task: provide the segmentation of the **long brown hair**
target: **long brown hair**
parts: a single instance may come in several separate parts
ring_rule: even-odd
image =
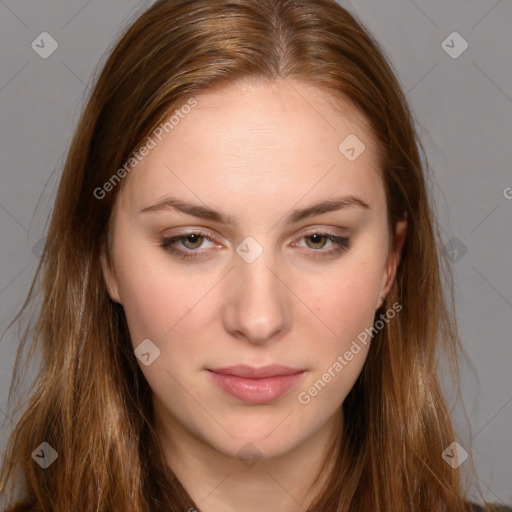
[[[440,235],[427,192],[427,164],[405,96],[384,53],[362,23],[333,0],[159,0],[133,22],[111,52],[81,116],[66,160],[42,257],[25,304],[15,321],[37,297],[42,305],[34,328],[25,330],[18,353],[9,396],[18,383],[23,349],[31,338],[30,356],[38,349],[42,364],[29,399],[16,410],[21,413],[10,437],[3,462],[0,492],[9,489],[12,506],[16,482],[22,484],[21,496],[38,511],[117,511],[150,512],[198,508],[164,462],[152,424],[151,394],[131,348],[123,307],[109,299],[100,265],[100,252],[109,242],[109,220],[121,186],[104,187],[168,115],[208,88],[241,79],[267,80],[294,79],[316,85],[334,98],[352,104],[366,119],[381,150],[381,169],[386,191],[390,231],[406,211],[409,228],[395,282],[387,300],[403,305],[396,321],[390,322],[376,334],[362,373],[342,406],[346,420],[340,437],[345,441],[324,489],[309,510],[320,512],[413,512],[465,511],[466,488],[457,469],[452,469],[440,455],[456,439],[437,373],[440,354],[447,358],[457,387],[460,346],[455,317],[451,272],[440,251]],[[44,441],[57,451],[58,459],[45,470],[33,461],[32,452]],[[447,282],[448,297],[442,291]]]

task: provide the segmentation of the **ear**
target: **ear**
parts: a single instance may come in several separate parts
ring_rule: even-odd
[[[103,246],[101,250],[100,257],[101,266],[104,278],[108,293],[111,299],[115,302],[122,304],[119,294],[118,284],[113,271],[108,263],[105,251],[105,246]]]
[[[396,275],[397,268],[400,262],[402,251],[406,237],[408,221],[407,220],[407,212],[404,212],[403,219],[397,222],[394,236],[395,238],[395,251],[390,252],[387,263],[380,292],[377,301],[376,309],[380,308],[384,302],[384,298],[392,288]]]

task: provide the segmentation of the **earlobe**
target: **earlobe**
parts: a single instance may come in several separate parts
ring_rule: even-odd
[[[111,299],[115,302],[122,304],[120,299],[118,287],[117,282],[112,270],[108,264],[104,248],[103,247],[101,251],[100,258],[101,266],[107,290],[108,293]]]

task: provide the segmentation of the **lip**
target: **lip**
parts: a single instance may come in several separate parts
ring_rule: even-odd
[[[260,367],[254,367],[247,365],[237,365],[215,369],[209,369],[208,372],[212,379],[223,391],[236,398],[246,403],[253,404],[267,404],[276,400],[281,397],[299,382],[307,370],[278,365],[271,365]]]

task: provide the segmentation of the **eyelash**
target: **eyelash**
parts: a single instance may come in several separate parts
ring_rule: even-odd
[[[199,251],[189,249],[185,250],[178,249],[174,246],[172,244],[186,239],[191,236],[196,235],[211,242],[213,241],[209,235],[200,231],[196,231],[173,237],[167,237],[162,239],[160,245],[165,250],[183,260],[193,260],[199,256]],[[303,236],[301,239],[316,236],[321,236],[325,237],[335,245],[335,248],[326,251],[311,249],[313,258],[322,258],[348,251],[351,247],[351,243],[350,238],[337,236],[330,233],[320,232],[313,232]]]

